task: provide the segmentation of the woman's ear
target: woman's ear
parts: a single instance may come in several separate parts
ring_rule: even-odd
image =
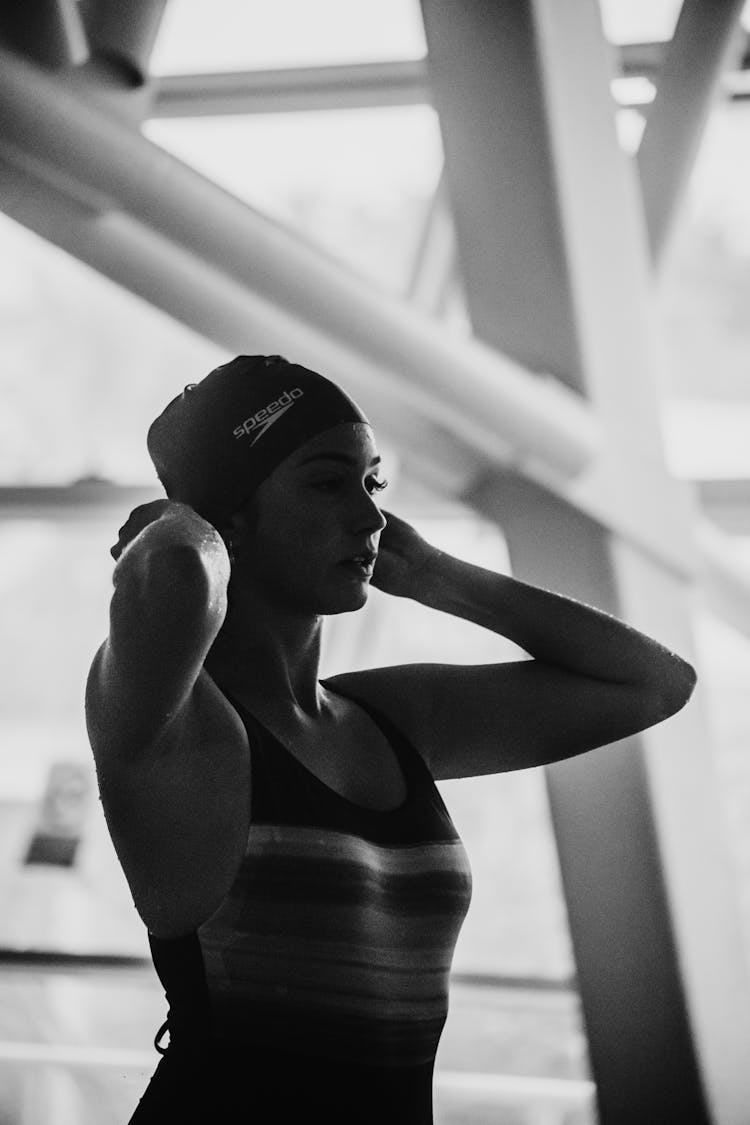
[[[251,496],[238,510],[233,513],[229,519],[230,528],[239,538],[243,538],[252,533],[256,530],[258,522],[258,514],[255,496]]]
[[[225,520],[220,533],[226,545],[232,567],[236,564],[243,542],[253,531],[257,522],[257,515],[251,499],[240,509],[233,513]]]

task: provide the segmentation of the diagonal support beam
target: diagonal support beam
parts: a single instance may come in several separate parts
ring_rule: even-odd
[[[444,312],[451,285],[455,281],[457,266],[457,254],[453,221],[448,206],[444,172],[430,203],[412,267],[412,273],[406,295],[407,299],[420,309],[440,319]]]
[[[657,95],[649,110],[638,157],[645,216],[653,261],[658,265],[662,258],[690,175],[711,107],[717,94],[721,78],[727,69],[739,65],[744,55],[746,36],[738,23],[745,0],[683,0],[677,25],[657,78]]]
[[[597,450],[597,431],[590,413],[576,395],[529,371],[479,342],[460,339],[396,300],[376,292],[368,284],[305,245],[285,229],[263,217],[73,91],[4,51],[0,55],[0,137],[11,160],[32,160],[37,170],[66,178],[79,187],[84,203],[87,191],[171,241],[219,273],[228,276],[304,323],[317,328],[403,378],[411,391],[433,401],[450,421],[451,428],[494,459],[511,456],[540,462],[558,479],[575,475]]]
[[[89,37],[93,53],[114,68],[126,85],[133,87],[144,85],[148,75],[148,65],[168,0],[127,0],[127,4],[119,0],[79,0],[80,6]]]
[[[364,404],[381,438],[404,451],[403,459],[411,472],[452,496],[460,493],[482,464],[475,447],[458,437],[450,425],[450,416],[438,399],[409,384],[400,374],[370,360],[323,331],[297,319],[244,284],[209,266],[182,247],[126,215],[100,212],[65,195],[65,182],[46,183],[13,164],[3,164],[0,145],[0,205],[12,217],[120,285],[232,353],[288,354],[314,369],[324,370]]]
[[[464,496],[491,464],[457,436],[433,395],[426,399],[412,392],[402,378],[336,342],[325,333],[311,329],[236,282],[209,268],[178,246],[123,215],[99,213],[107,200],[98,200],[99,207],[83,206],[67,196],[68,184],[60,178],[47,185],[0,160],[0,203],[12,217],[143,299],[233,353],[248,352],[274,353],[288,351],[313,368],[324,370],[365,403],[378,433],[398,450],[406,473],[423,480],[440,496]],[[750,581],[731,560],[731,544],[706,520],[698,537],[698,592],[711,610],[750,638]],[[704,488],[712,497],[717,487],[710,481]],[[6,519],[8,512],[0,503],[0,515]],[[56,493],[49,501],[53,507],[57,502]]]
[[[5,156],[11,161],[2,178],[5,210],[84,261],[230,350],[244,350],[248,338],[270,351],[288,349],[329,370],[345,384],[354,379],[353,392],[378,401],[385,426],[438,486],[455,496],[472,477],[524,450],[524,432],[534,437],[549,467],[544,475],[553,491],[568,492],[567,476],[594,454],[597,439],[589,417],[574,398],[542,384],[498,355],[444,333],[432,320],[418,317],[401,308],[392,323],[393,306],[358,286],[345,271],[335,271],[335,289],[329,297],[331,307],[352,297],[356,321],[369,316],[396,345],[386,354],[370,346],[364,355],[356,330],[339,339],[324,306],[311,319],[304,290],[290,309],[282,297],[267,295],[264,262],[279,276],[287,270],[297,275],[300,261],[311,292],[328,284],[329,271],[320,282],[312,257],[275,227],[137,136],[134,130],[110,118],[49,78],[21,65],[26,79],[15,93],[32,119],[21,149],[5,142]],[[192,186],[194,222],[203,236],[207,213],[225,230],[212,254],[199,241],[180,238],[180,215],[169,235],[160,230],[150,202],[180,213],[183,183]],[[116,172],[121,162],[132,162],[138,210],[147,220],[110,213],[119,205]],[[606,526],[636,543],[643,541],[636,521],[623,521],[607,495],[587,509]],[[6,107],[0,134],[14,128],[13,55],[0,72],[0,103]],[[112,177],[82,184],[89,157],[98,152],[112,163]],[[475,374],[482,375],[475,418],[468,418],[455,408],[471,396]],[[243,261],[243,270],[227,270],[221,249],[234,239]],[[677,574],[690,567],[677,542],[665,556]],[[47,107],[61,101],[63,120],[58,138],[54,121],[46,128]],[[452,397],[442,398],[439,382],[429,379],[434,369],[452,384]],[[35,135],[34,117],[47,130],[40,146]],[[11,94],[3,104],[3,81],[11,74]],[[96,126],[90,134],[78,116],[92,116]],[[278,261],[273,260],[275,233],[282,248]],[[529,395],[524,399],[513,392],[528,385]],[[55,161],[54,147],[63,149],[63,160]],[[547,413],[553,415],[554,433],[547,428]],[[503,382],[509,372],[513,384],[506,389]],[[495,392],[483,399],[485,385]],[[426,335],[432,347],[421,350]],[[520,402],[521,420],[513,417]]]
[[[675,514],[670,503],[671,480],[658,458],[658,388],[661,358],[653,299],[653,276],[639,188],[634,171],[617,144],[610,112],[601,93],[608,84],[609,70],[595,4],[581,4],[564,13],[555,0],[534,0],[545,81],[550,128],[578,320],[592,396],[634,498],[664,520]],[[642,790],[632,805],[634,817],[645,813],[657,841],[659,878],[663,880],[674,952],[653,949],[651,965],[669,969],[670,958],[682,991],[697,1071],[686,1050],[681,1068],[670,1073],[678,1085],[660,1117],[700,1122],[705,1116],[695,1078],[703,1090],[710,1120],[719,1125],[745,1125],[750,1085],[745,1059],[750,1048],[750,990],[731,868],[726,847],[706,721],[697,699],[688,715],[639,736],[644,748],[642,777],[623,801]],[[609,547],[623,615],[635,624],[670,637],[675,650],[690,653],[692,591],[614,538]],[[569,814],[576,781],[559,770],[553,798]],[[667,1060],[651,1073],[653,1106],[667,1094]],[[609,1102],[612,1122],[630,1119],[633,1100],[616,1101]],[[674,521],[695,540],[695,515],[683,510]],[[638,943],[639,929],[650,917],[635,910],[631,938]],[[575,44],[587,64],[573,67],[569,61]],[[576,826],[566,821],[565,835],[575,850]],[[579,894],[583,887],[575,863],[569,868]],[[657,1037],[663,1008],[654,994]],[[624,823],[616,829],[626,844],[630,829]],[[676,1096],[686,1097],[684,1113],[676,1110]],[[637,462],[629,455],[637,442]]]
[[[0,42],[34,60],[41,65],[54,70],[78,66],[84,63],[89,57],[89,51],[86,32],[76,0],[25,0],[25,3],[6,3],[0,6]]]
[[[636,176],[617,141],[610,91],[610,61],[595,0],[561,5],[558,0],[476,0],[469,6],[422,0],[433,84],[441,115],[462,272],[475,330],[518,356],[540,349],[540,365],[556,361],[561,379],[580,382],[606,430],[608,457],[572,485],[570,504],[517,473],[494,472],[465,498],[503,528],[515,574],[614,613],[689,656],[692,591],[682,576],[582,514],[581,491],[594,486],[616,506],[629,502],[644,523],[659,523],[690,553],[696,547],[691,511],[665,469],[657,399],[659,352],[653,314],[651,264]],[[749,992],[734,894],[701,714],[694,704],[691,713],[596,754],[557,764],[547,778],[602,1125],[632,1125],[673,1120],[688,1125],[746,1125]]]

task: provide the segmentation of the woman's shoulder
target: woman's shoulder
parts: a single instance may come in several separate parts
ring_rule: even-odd
[[[106,642],[98,651],[92,663],[88,679],[86,697],[86,717],[90,743],[98,766],[136,770],[143,765],[152,765],[154,760],[165,761],[176,754],[182,759],[193,751],[214,743],[235,745],[246,752],[247,737],[244,725],[234,706],[205,670],[201,670],[179,706],[166,714],[158,724],[145,725],[136,700],[118,698],[119,693],[111,689],[104,665]]]
[[[323,686],[348,697],[376,711],[383,716],[416,748],[426,761],[429,748],[426,739],[427,730],[424,694],[419,689],[419,665],[395,665],[342,673],[328,677],[321,682]]]

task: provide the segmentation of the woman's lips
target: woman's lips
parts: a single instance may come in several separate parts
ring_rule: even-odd
[[[345,560],[340,564],[348,569],[351,573],[356,575],[361,578],[371,578],[374,570],[375,560],[372,556],[358,556],[351,559]]]

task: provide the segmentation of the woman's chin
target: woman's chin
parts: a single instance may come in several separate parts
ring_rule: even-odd
[[[365,606],[369,596],[369,579],[352,579],[347,577],[344,581],[317,583],[313,586],[299,581],[283,583],[269,583],[264,587],[259,584],[261,598],[281,611],[287,610],[296,615],[300,613],[315,616],[326,616],[355,611]]]
[[[369,585],[366,581],[359,584],[354,584],[347,590],[338,590],[335,596],[328,599],[328,607],[321,611],[325,615],[333,615],[341,613],[352,612],[362,608],[366,605],[369,595]]]

